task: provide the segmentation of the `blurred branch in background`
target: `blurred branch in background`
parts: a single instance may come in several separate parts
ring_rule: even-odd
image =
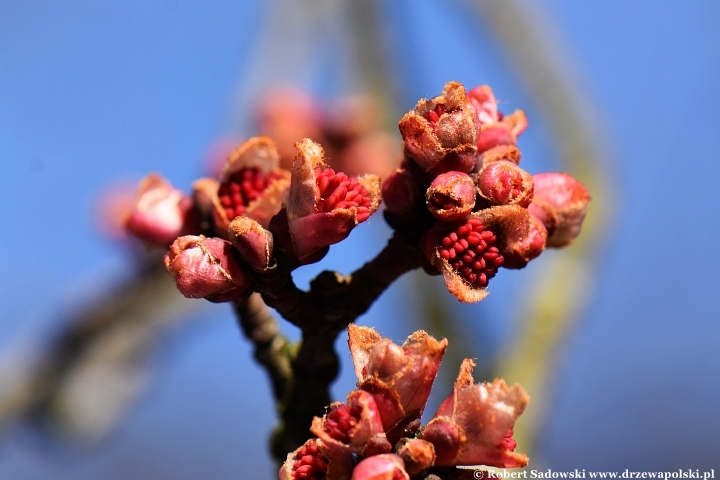
[[[148,363],[158,342],[168,329],[176,327],[203,305],[184,298],[177,291],[174,283],[164,270],[160,256],[150,255],[139,261],[137,273],[83,308],[72,320],[56,322],[64,326],[41,352],[38,359],[26,366],[27,358],[18,355],[5,358],[0,373],[0,430],[9,427],[16,421],[27,420],[60,436],[78,441],[92,441],[100,439],[116,425],[145,384],[149,374]]]
[[[593,196],[583,228],[583,233],[572,247],[565,252],[547,259],[551,264],[545,266],[541,277],[528,287],[532,293],[519,312],[518,333],[499,359],[497,375],[511,382],[519,382],[532,396],[531,406],[518,423],[515,437],[532,458],[534,440],[545,414],[558,352],[570,331],[579,318],[588,299],[595,262],[593,253],[602,243],[601,227],[609,222],[612,198],[603,168],[605,163],[594,130],[594,113],[572,73],[567,56],[560,58],[564,48],[555,42],[556,36],[550,25],[531,2],[523,2],[522,7],[514,0],[483,1],[473,0],[472,4],[482,21],[490,27],[507,52],[509,60],[544,115],[544,121],[550,125],[562,169],[571,173],[586,185]]]

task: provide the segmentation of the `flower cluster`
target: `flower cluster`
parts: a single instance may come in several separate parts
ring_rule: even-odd
[[[348,327],[349,345],[358,381],[358,388],[349,394],[345,403],[339,402],[331,404],[323,417],[314,419],[311,430],[315,436],[289,455],[279,474],[281,480],[319,479],[338,480],[380,480],[419,479],[438,471],[458,466],[484,465],[507,468],[522,467],[528,464],[528,457],[515,451],[516,444],[512,437],[514,423],[527,404],[528,397],[519,385],[508,387],[502,379],[487,383],[474,384],[472,376],[473,360],[465,359],[452,392],[425,427],[421,425],[420,419],[447,345],[447,340],[438,341],[423,331],[415,332],[400,346],[381,336],[373,329],[352,324]]]
[[[137,237],[151,244],[171,247],[165,258],[166,269],[175,278],[178,290],[186,296],[220,302],[239,299],[251,292],[252,282],[248,277],[248,271],[262,272],[274,266],[280,252],[297,265],[317,262],[327,253],[329,246],[345,239],[356,225],[368,219],[377,209],[380,202],[379,178],[375,175],[349,176],[325,165],[323,148],[312,140],[306,139],[296,144],[297,153],[291,172],[278,167],[279,155],[275,145],[268,137],[254,137],[238,147],[227,160],[219,178],[202,178],[194,183],[192,195],[187,195],[172,186],[157,174],[152,174],[140,183],[136,207],[127,220],[127,229]]]
[[[547,247],[561,247],[572,243],[580,231],[589,197],[587,189],[570,175],[563,173],[547,173],[531,175],[519,167],[520,151],[517,146],[517,138],[527,127],[526,116],[519,110],[507,116],[499,112],[492,90],[487,86],[479,86],[467,92],[461,83],[449,82],[441,95],[429,100],[424,99],[401,119],[399,126],[404,142],[404,156],[401,164],[383,184],[382,195],[387,207],[385,218],[397,230],[421,230],[421,243],[428,262],[424,268],[430,273],[441,273],[450,292],[463,302],[477,302],[487,295],[486,287],[499,268],[522,268]]]

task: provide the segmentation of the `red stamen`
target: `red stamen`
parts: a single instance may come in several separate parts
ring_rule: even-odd
[[[345,444],[349,443],[350,437],[353,433],[355,427],[360,418],[363,408],[359,405],[354,405],[352,409],[345,404],[341,404],[332,408],[330,412],[326,415],[323,429],[327,432],[329,436],[338,441]]]
[[[280,177],[275,173],[271,173],[266,176],[257,168],[246,168],[235,173],[225,182],[221,184],[218,193],[221,205],[225,208],[226,216],[231,220],[243,214],[246,208],[251,202],[260,197],[271,181]]]
[[[293,465],[292,476],[293,480],[314,480],[325,479],[329,461],[320,451],[315,441],[311,440],[306,443],[297,453],[293,461]]]
[[[320,212],[329,212],[338,208],[348,208],[355,207],[357,212],[357,223],[363,222],[369,217],[369,209],[372,205],[372,201],[366,189],[358,183],[357,179],[353,177],[349,177],[345,174],[341,172],[336,172],[331,168],[324,168],[316,167],[316,183],[320,192],[320,198],[318,202],[317,207]]]
[[[480,220],[471,218],[440,240],[438,252],[440,257],[448,261],[451,266],[467,283],[479,287],[485,287],[490,279],[494,277],[498,269],[502,264],[504,260],[497,247],[492,246],[497,240],[495,235],[484,227]]]

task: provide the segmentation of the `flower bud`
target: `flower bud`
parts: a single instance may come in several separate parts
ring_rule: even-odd
[[[484,152],[478,156],[477,170],[479,171],[485,166],[493,162],[502,161],[508,161],[517,165],[520,162],[521,154],[520,150],[514,145],[498,145]]]
[[[475,108],[480,125],[483,125],[498,122],[501,115],[498,111],[497,106],[497,102],[491,88],[485,84],[471,89],[468,93],[468,98]]]
[[[467,174],[459,172],[451,171],[437,176],[428,189],[426,195],[426,203],[428,208],[434,217],[439,220],[445,222],[453,222],[464,218],[471,212],[475,205],[476,189],[473,181]]]
[[[535,184],[535,192],[533,200],[528,208],[531,213],[543,222],[548,231],[547,246],[558,248],[571,244],[579,234],[585,217],[587,204],[591,199],[587,188],[570,175],[565,173],[541,173],[533,176]]]
[[[381,418],[373,396],[367,392],[360,390],[354,390],[347,396],[347,403],[336,402],[331,405],[329,411],[323,418],[315,417],[312,423],[311,432],[320,438],[328,448],[338,449],[362,455],[388,453],[393,448],[386,439]]]
[[[422,169],[434,175],[453,170],[468,173],[474,168],[478,128],[477,114],[465,91],[463,85],[457,82],[449,82],[444,86],[443,94],[430,100],[423,99],[418,102],[415,109],[407,113],[398,124],[407,150]]]
[[[376,211],[380,201],[380,181],[376,175],[367,175],[355,178],[327,167],[323,160],[324,153],[322,147],[308,138],[296,144],[298,151],[293,167],[291,183],[286,202],[286,212],[290,234],[294,245],[294,254],[301,260],[326,247],[344,240],[355,226],[366,220]]]
[[[218,238],[208,238],[202,236],[185,236],[177,238],[164,258],[164,264],[167,271],[175,280],[179,291],[188,298],[205,298],[213,302],[224,302],[234,300],[242,297],[249,287],[250,283],[240,269],[232,255],[232,243]]]
[[[527,127],[528,123],[525,114],[522,110],[517,110],[512,114],[506,116],[496,123],[490,123],[482,125],[477,140],[477,152],[482,153],[501,145],[515,145],[517,142],[517,138]]]
[[[193,207],[192,199],[174,187],[158,174],[153,173],[142,179],[138,187],[137,200],[134,208],[126,220],[126,227],[135,237],[156,245],[166,246],[179,236],[200,231],[198,214]]]
[[[487,297],[486,287],[490,279],[494,277],[500,266],[523,267],[536,254],[537,246],[535,242],[528,242],[532,224],[531,217],[527,210],[516,205],[506,205],[493,207],[475,212],[461,222],[454,224],[437,224],[430,229],[422,240],[421,245],[429,261],[442,273],[448,290],[462,302],[475,303]]]
[[[461,366],[459,375],[450,397],[442,403],[433,419],[423,433],[423,439],[434,444],[437,454],[436,466],[463,465],[485,465],[503,468],[513,468],[527,466],[528,460],[526,455],[514,452],[516,443],[512,438],[512,429],[517,418],[524,410],[528,401],[528,396],[518,384],[509,388],[501,378],[491,383],[473,384],[472,371],[474,364],[472,360],[466,359]],[[450,458],[455,446],[457,444],[457,452],[454,458]]]
[[[395,345],[389,338],[382,339],[374,329],[349,324],[348,329],[348,341],[358,381],[358,387],[372,394],[379,410],[388,440],[393,444],[409,430],[417,428],[441,361],[447,346],[447,339],[439,342],[423,331],[417,331],[406,340],[402,346]]]
[[[228,233],[230,241],[241,256],[243,261],[257,271],[261,271],[265,270],[274,264],[274,241],[272,233],[264,228],[256,221],[248,217],[239,216],[235,218],[230,224]]]
[[[310,439],[295,451],[288,454],[286,461],[280,469],[279,474],[279,480],[313,480],[332,479],[345,480],[349,479],[353,468],[353,458],[351,453],[335,451],[326,447],[320,439]]]
[[[411,172],[401,168],[397,168],[382,184],[382,197],[388,211],[397,216],[401,216],[409,212],[420,203],[420,193],[413,176]]]
[[[527,207],[533,199],[533,177],[513,162],[502,160],[489,163],[482,168],[477,177],[478,193],[488,202],[492,205],[505,205],[516,204],[522,207]]]
[[[413,476],[426,470],[434,465],[436,456],[433,444],[425,440],[403,438],[398,442],[397,449],[397,455],[404,461],[405,469],[409,475]]]
[[[351,480],[410,480],[410,477],[405,470],[403,460],[398,456],[394,454],[383,454],[369,457],[361,461],[354,469]]]
[[[215,226],[216,233],[226,239],[229,223],[236,217],[242,215],[250,217],[265,227],[269,226],[270,219],[281,210],[283,195],[289,184],[289,172],[278,168],[278,155],[276,146],[268,137],[255,137],[250,139],[234,151],[228,159],[224,167],[219,182],[213,179],[201,179],[193,184],[196,201],[204,211],[209,211]]]

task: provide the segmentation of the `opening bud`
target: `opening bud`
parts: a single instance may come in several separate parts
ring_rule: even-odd
[[[547,246],[558,248],[571,244],[579,234],[586,212],[587,205],[591,198],[586,187],[569,174],[565,173],[541,173],[533,176],[535,184],[535,191],[533,200],[528,208],[531,213],[542,221],[548,232]]]
[[[398,456],[394,454],[384,454],[369,457],[361,461],[354,469],[351,480],[410,480],[410,477],[405,470],[405,466],[403,460]]]
[[[475,205],[476,189],[472,178],[464,173],[452,171],[438,175],[431,184],[426,193],[426,203],[428,208],[434,217],[439,220],[445,222],[451,222],[460,220],[464,218],[471,212]]]
[[[531,175],[514,163],[506,160],[492,162],[484,166],[477,176],[478,193],[491,205],[505,205],[516,204],[523,207],[527,207],[533,199],[533,179]]]
[[[167,271],[175,280],[178,290],[185,296],[189,298],[205,298],[213,302],[224,302],[241,298],[251,285],[232,256],[232,243],[219,238],[208,238],[201,236],[185,236],[177,238],[164,258],[164,264]]]
[[[274,242],[273,235],[270,231],[266,230],[256,221],[248,217],[241,216],[236,218],[230,223],[228,233],[229,239],[240,255],[245,263],[257,271],[263,271],[270,267],[274,264]]]

